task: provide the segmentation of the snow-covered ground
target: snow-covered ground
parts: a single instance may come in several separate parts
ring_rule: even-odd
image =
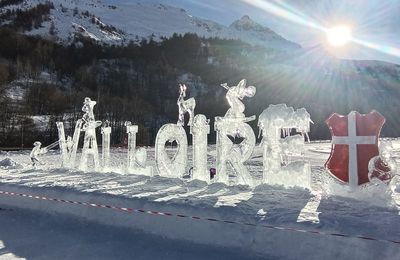
[[[41,259],[45,260],[64,259],[83,259],[87,260],[118,259],[163,259],[167,260],[186,259],[230,259],[234,260],[249,259],[260,259],[262,258],[250,253],[237,250],[229,250],[208,246],[200,246],[183,241],[171,240],[130,230],[101,225],[58,215],[52,215],[23,210],[0,209],[0,259]]]
[[[28,152],[0,153],[0,161],[9,158],[16,164],[0,169],[0,190],[85,202],[96,203],[194,216],[255,224],[255,226],[249,226],[208,221],[197,221],[192,219],[121,212],[105,208],[90,208],[79,205],[72,205],[12,196],[0,195],[0,206],[8,208],[19,208],[37,210],[52,214],[74,215],[80,218],[105,224],[150,233],[172,239],[186,240],[192,243],[242,250],[264,256],[291,259],[400,259],[400,245],[395,243],[365,240],[355,237],[366,236],[379,239],[400,241],[400,219],[399,210],[395,203],[400,203],[399,188],[391,195],[378,196],[379,190],[365,190],[365,194],[373,192],[366,200],[356,200],[337,195],[331,195],[326,192],[331,187],[332,179],[324,169],[323,164],[329,155],[330,143],[312,143],[307,145],[305,157],[312,164],[312,191],[297,188],[287,189],[278,186],[260,185],[253,190],[245,186],[228,186],[217,183],[209,185],[200,181],[192,181],[125,174],[122,166],[127,156],[125,149],[116,149],[112,150],[113,172],[83,172],[60,169],[60,157],[56,151],[42,157],[46,164],[35,169],[30,166]],[[258,146],[248,166],[255,179],[261,179],[262,163],[262,151]],[[351,237],[315,234],[263,228],[262,225],[310,230],[328,233],[345,234]],[[396,140],[394,144],[396,161],[400,154],[400,141]],[[149,162],[154,164],[154,149],[148,149]],[[210,168],[215,161],[210,157]],[[33,218],[34,226],[37,221]]]

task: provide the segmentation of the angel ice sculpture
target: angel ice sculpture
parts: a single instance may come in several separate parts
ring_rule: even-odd
[[[238,84],[237,86],[229,87],[228,87],[226,83],[220,85],[223,87],[228,90],[226,97],[230,106],[230,108],[225,115],[225,117],[234,118],[241,118],[245,117],[244,113],[243,113],[245,109],[245,105],[240,101],[245,97],[252,97],[254,96],[256,92],[256,88],[254,86],[250,86],[246,87],[246,80],[242,79]]]
[[[185,101],[187,86],[184,84],[180,84],[180,94],[178,98],[177,103],[179,111],[179,115],[177,124],[183,126],[184,124],[184,115],[185,113],[189,113],[190,118],[189,119],[188,125],[192,126],[194,115],[194,111],[196,104],[195,100],[194,98],[190,98],[186,100]]]

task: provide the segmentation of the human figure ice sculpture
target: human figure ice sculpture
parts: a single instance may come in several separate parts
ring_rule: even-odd
[[[177,124],[183,126],[184,124],[184,117],[185,113],[189,113],[189,118],[188,125],[191,126],[193,122],[194,115],[194,111],[196,104],[195,100],[194,98],[190,98],[186,100],[185,101],[187,86],[184,84],[180,84],[180,94],[178,98],[177,102],[179,113],[178,121]]]
[[[51,149],[59,145],[59,141],[57,141],[43,148],[41,148],[41,142],[37,141],[33,144],[34,146],[30,154],[30,158],[33,166],[36,166],[36,164],[40,164],[43,165],[43,164],[38,158],[38,156],[46,153]]]
[[[38,158],[38,156],[44,154],[48,152],[47,148],[41,148],[41,142],[37,141],[33,144],[34,146],[30,154],[30,158],[32,163],[32,167],[33,165],[34,167],[38,164],[44,165],[43,164]]]
[[[247,86],[246,88],[246,79],[242,79],[237,86],[230,87],[225,83],[220,85],[229,91],[226,93],[226,98],[230,106],[230,108],[225,115],[225,117],[234,118],[241,118],[245,117],[244,113],[243,113],[245,109],[245,105],[240,101],[245,97],[252,97],[254,96],[256,92],[256,88],[253,86]]]
[[[95,121],[94,114],[93,109],[94,111],[94,106],[95,106],[97,102],[96,101],[92,101],[89,97],[85,97],[83,105],[82,110],[84,113],[82,119],[84,123],[83,127],[86,128],[90,122],[94,122]]]
[[[262,138],[261,144],[263,147],[263,179],[264,183],[283,185],[287,187],[297,186],[310,189],[311,181],[311,170],[308,162],[301,161],[289,162],[289,155],[294,154],[303,154],[304,150],[304,131],[308,131],[311,120],[308,113],[305,109],[299,109],[295,111],[292,107],[288,107],[283,103],[278,105],[271,105],[263,111],[259,118],[258,124]],[[294,128],[303,134],[299,135],[290,136],[290,132]],[[283,132],[284,139],[281,138],[281,132]]]
[[[393,155],[393,147],[391,141],[382,141],[379,147],[379,155],[374,157],[370,159],[368,166],[368,177],[371,183],[379,185],[381,183],[390,184],[395,175],[397,167],[396,162],[393,158],[392,153]]]
[[[216,174],[214,178],[215,182],[221,182],[229,185],[230,183],[227,165],[230,165],[236,176],[236,183],[252,186],[255,186],[255,183],[247,168],[242,164],[251,157],[255,144],[255,136],[251,127],[246,123],[255,119],[255,116],[249,117],[245,117],[244,113],[245,107],[241,100],[245,97],[253,97],[256,92],[256,88],[253,86],[246,87],[246,79],[241,80],[237,86],[229,87],[225,84],[220,85],[228,90],[226,97],[231,108],[227,112],[224,117],[215,117],[215,129],[217,132],[217,145]],[[232,139],[239,138],[243,138],[243,141],[239,145],[235,145],[229,137],[230,135]]]
[[[84,123],[82,131],[85,131],[84,142],[82,153],[81,161],[80,162],[79,169],[85,171],[88,166],[88,157],[93,155],[94,168],[96,171],[99,167],[99,162],[98,149],[96,135],[96,128],[101,125],[101,121],[95,121],[93,109],[96,104],[96,101],[92,101],[90,98],[86,97],[83,104],[82,111],[85,112],[82,119]]]

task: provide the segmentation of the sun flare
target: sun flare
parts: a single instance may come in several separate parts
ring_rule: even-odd
[[[328,31],[326,33],[328,43],[332,46],[336,47],[340,47],[345,45],[350,41],[352,37],[350,28],[347,26],[336,26],[326,30]]]

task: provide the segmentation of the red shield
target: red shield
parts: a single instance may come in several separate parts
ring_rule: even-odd
[[[343,182],[347,183],[354,187],[369,182],[368,173],[368,165],[371,158],[379,155],[378,142],[380,131],[386,119],[380,113],[373,111],[365,115],[353,111],[347,116],[340,115],[335,113],[328,118],[326,122],[329,127],[332,137],[332,145],[330,157],[325,164],[325,166],[333,176]]]

